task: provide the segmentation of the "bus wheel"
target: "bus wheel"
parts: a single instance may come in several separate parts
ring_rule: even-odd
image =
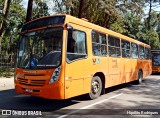
[[[90,94],[89,92],[88,96],[90,99],[94,99],[100,96],[102,89],[102,82],[100,78],[101,77],[96,76],[92,78],[91,87]]]
[[[142,80],[143,76],[142,78],[143,75],[141,70],[139,70],[138,75],[138,81],[137,79],[136,84],[141,84],[142,82]]]

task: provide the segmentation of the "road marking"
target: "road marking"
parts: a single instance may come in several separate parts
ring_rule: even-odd
[[[76,110],[67,114],[60,116],[57,118],[62,118],[67,117],[67,116],[77,112],[83,109],[86,109],[93,106],[104,102],[110,100],[119,96],[123,94],[124,93],[121,93],[117,95],[111,97],[98,102],[92,104],[81,108],[78,110]]]

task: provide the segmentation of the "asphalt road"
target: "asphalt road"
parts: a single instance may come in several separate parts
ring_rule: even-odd
[[[0,115],[5,113],[7,112],[3,110],[11,110],[11,114],[15,116],[20,116],[24,115],[27,117],[28,113],[32,116],[29,111],[34,112],[33,115],[41,115],[42,113],[42,116],[63,118],[66,117],[78,117],[76,118],[83,117],[89,118],[94,117],[114,118],[133,117],[138,117],[136,118],[143,117],[151,117],[156,118],[160,117],[160,75],[152,75],[147,77],[147,78],[143,80],[142,84],[138,85],[136,85],[132,83],[125,84],[110,88],[106,89],[106,94],[103,95],[97,99],[93,100],[89,100],[87,99],[83,96],[76,97],[66,100],[51,100],[34,97],[33,97],[26,95],[20,95],[16,93],[14,89],[0,90]],[[0,117],[4,117],[5,116],[0,116]]]

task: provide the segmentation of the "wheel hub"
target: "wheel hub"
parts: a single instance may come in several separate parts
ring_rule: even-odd
[[[97,81],[93,81],[92,84],[92,93],[96,94],[99,90],[100,85],[99,84]]]

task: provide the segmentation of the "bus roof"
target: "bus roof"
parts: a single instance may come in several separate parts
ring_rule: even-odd
[[[65,19],[65,23],[72,23],[78,25],[82,25],[80,26],[86,27],[90,29],[91,29],[107,34],[117,37],[118,37],[125,40],[125,39],[134,43],[145,46],[146,47],[150,48],[150,46],[146,44],[134,39],[129,37],[116,32],[105,28],[95,24],[91,23],[86,20],[77,18],[73,16],[65,14],[55,14],[57,15],[46,16],[32,20],[24,24],[25,25],[32,22],[37,20],[51,17],[56,16],[63,16],[67,17]]]
[[[105,28],[95,24],[88,22],[85,20],[81,19],[68,15],[66,15],[66,23],[71,23],[83,26],[84,27],[86,27],[100,32],[112,35],[113,36],[118,37],[122,39],[127,39],[129,41],[136,43],[140,45],[142,45],[146,47],[150,48],[150,46],[146,44],[134,39],[129,37],[116,32]]]

